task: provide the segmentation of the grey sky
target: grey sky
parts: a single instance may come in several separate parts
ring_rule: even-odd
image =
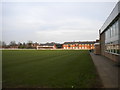
[[[98,37],[98,31],[101,27],[114,7],[115,7],[116,2],[3,2],[2,5],[2,29],[3,41],[4,41],[8,43],[13,40],[17,42],[27,42],[28,40],[32,40],[32,41],[41,43],[48,42],[53,42],[51,41],[58,42],[71,41],[96,40]]]

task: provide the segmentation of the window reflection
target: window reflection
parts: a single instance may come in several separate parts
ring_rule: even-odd
[[[105,35],[105,46],[106,50],[105,48],[106,52],[117,54],[120,54],[120,45],[118,39],[119,41],[119,31],[118,27],[119,29],[118,24],[118,20],[106,30]]]

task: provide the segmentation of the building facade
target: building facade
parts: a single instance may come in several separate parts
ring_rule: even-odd
[[[101,55],[103,55],[111,59],[111,60],[118,61],[120,57],[120,1],[119,1],[109,16],[103,25],[100,30],[101,31],[100,34],[100,43]]]
[[[37,50],[40,49],[56,49],[56,47],[55,43],[44,43],[46,44],[41,44],[35,48],[37,48]]]
[[[90,41],[92,42],[88,41],[86,42],[65,42],[63,45],[63,49],[86,49],[87,50],[94,49],[94,45],[95,41]]]

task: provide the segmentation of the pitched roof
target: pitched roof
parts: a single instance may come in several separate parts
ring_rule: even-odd
[[[86,41],[82,42],[64,42],[64,44],[94,44],[96,42],[94,41]]]
[[[54,43],[47,43],[43,44],[40,44],[40,46],[54,46],[56,44]]]

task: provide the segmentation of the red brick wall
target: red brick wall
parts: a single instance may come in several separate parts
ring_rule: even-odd
[[[82,45],[81,44],[77,45],[73,44],[72,46],[71,44],[69,48],[69,46],[64,44],[63,47],[65,49],[72,49],[70,48],[74,49],[72,48],[77,49],[75,48],[82,49],[94,49],[94,44],[90,45],[92,44],[87,45],[89,44],[85,45],[86,44]]]

